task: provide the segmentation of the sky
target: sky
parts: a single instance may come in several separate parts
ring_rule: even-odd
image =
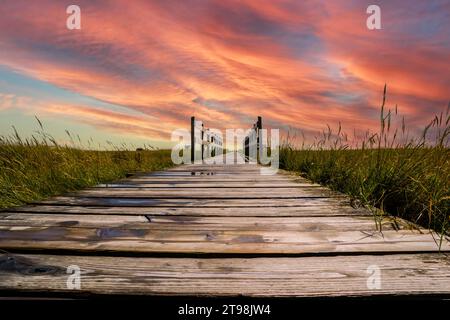
[[[42,121],[45,130],[61,142],[68,142],[67,130],[84,141],[91,139],[103,147],[106,142],[168,147],[173,129],[188,128],[192,114],[210,128],[249,128],[262,115],[264,127],[281,129],[283,135],[288,132],[304,132],[308,140],[328,125],[335,128],[340,121],[344,130],[351,132],[377,131],[383,88],[387,83],[387,109],[397,105],[412,133],[417,133],[438,113],[445,110],[450,100],[450,0],[367,1],[363,0],[306,1],[294,0],[166,0],[162,1],[78,0],[71,1],[57,0],[1,0],[0,5],[0,135],[11,135],[13,125],[24,137],[39,129],[35,116]],[[81,9],[81,30],[68,30],[66,7],[76,3]],[[366,7],[376,3],[381,9],[381,30],[368,30]]]

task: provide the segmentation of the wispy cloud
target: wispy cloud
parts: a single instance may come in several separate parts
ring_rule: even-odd
[[[248,126],[257,115],[262,115],[267,125],[280,125],[312,131],[321,129],[328,123],[342,122],[346,128],[364,129],[377,127],[377,111],[384,82],[390,87],[389,104],[398,104],[414,125],[420,126],[434,113],[444,107],[449,99],[450,76],[449,1],[417,1],[407,5],[402,1],[379,1],[382,8],[383,30],[369,32],[365,25],[367,1],[142,1],[76,1],[82,10],[82,31],[70,31],[65,28],[65,4],[58,1],[43,0],[35,4],[22,0],[5,0],[0,7],[0,64],[27,76],[91,98],[137,112],[143,116],[123,112],[100,110],[90,105],[82,105],[56,97],[51,101],[33,101],[34,110],[72,118],[104,130],[112,130],[125,134],[153,136],[162,139],[169,139],[171,129],[188,126],[189,115],[196,115],[217,128]],[[2,97],[0,110],[14,107],[12,98]]]

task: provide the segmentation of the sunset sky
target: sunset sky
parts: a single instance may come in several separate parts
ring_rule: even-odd
[[[36,115],[43,121],[46,130],[60,141],[67,141],[65,129],[79,135],[85,141],[91,137],[102,145],[106,141],[168,146],[172,129],[189,128],[189,116],[195,115],[211,128],[245,128],[250,126],[260,114],[263,118],[263,125],[285,131],[299,129],[309,135],[340,122],[349,131],[377,130],[383,86],[388,85],[388,108],[396,105],[412,130],[418,130],[437,113],[445,109],[450,99],[450,0],[322,1],[192,0],[130,1],[99,0],[52,1],[1,0],[0,5],[0,135],[11,135],[13,124],[23,136],[31,134],[37,129]],[[366,9],[371,3],[381,6],[382,30],[368,30],[366,26]],[[66,25],[66,9],[71,3],[81,7],[81,30],[67,30]]]

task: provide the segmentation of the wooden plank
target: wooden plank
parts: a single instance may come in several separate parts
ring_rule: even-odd
[[[126,184],[176,184],[197,184],[201,183],[210,184],[214,183],[227,184],[239,183],[258,184],[284,184],[282,183],[291,184],[295,184],[295,186],[301,187],[301,184],[307,184],[313,186],[318,184],[307,183],[302,180],[284,179],[274,179],[270,180],[262,179],[244,178],[226,179],[222,179],[214,177],[197,178],[187,177],[156,177],[151,179],[135,178],[122,179],[122,180],[111,183],[113,184],[117,183]]]
[[[271,206],[275,207],[302,206],[335,206],[350,205],[350,200],[346,198],[331,198],[313,197],[290,199],[262,199],[209,199],[182,199],[142,198],[132,198],[106,197],[100,198],[60,196],[38,202],[42,204],[63,205],[105,206],[164,207],[194,207],[198,208],[203,207],[266,207]]]
[[[259,170],[260,168],[261,167],[255,164],[250,164],[246,163],[248,164],[188,164],[171,168],[167,169],[167,171],[178,171],[199,170]]]
[[[180,181],[226,181],[237,182],[235,181],[262,182],[306,182],[305,179],[298,176],[288,176],[276,175],[272,176],[256,175],[240,175],[235,174],[231,175],[224,175],[220,176],[208,175],[199,175],[195,176],[191,175],[179,176],[151,176],[135,175],[125,179],[119,181],[162,181],[160,180],[167,181],[171,180]]]
[[[183,188],[231,188],[238,189],[253,188],[270,188],[274,189],[285,188],[306,188],[308,189],[316,187],[321,188],[321,186],[317,184],[303,183],[265,183],[261,182],[257,183],[253,182],[235,182],[231,181],[227,182],[185,182],[175,182],[177,183],[161,181],[157,183],[130,183],[122,182],[118,183],[102,184],[98,185],[92,188],[142,188],[146,189],[153,188],[170,188],[174,189]]]
[[[169,188],[150,189],[128,188],[100,188],[86,189],[75,193],[67,194],[68,195],[82,197],[117,197],[125,198],[129,197],[138,198],[153,198],[166,199],[181,198],[230,199],[275,199],[311,197],[323,197],[340,196],[327,188],[317,187],[312,188],[285,188],[281,189],[273,188],[243,188],[236,190],[232,188],[179,188],[176,190]]]
[[[250,217],[254,216],[258,217],[271,216],[281,217],[292,216],[308,216],[312,217],[321,216],[351,216],[372,215],[369,211],[362,208],[356,209],[349,206],[323,205],[315,204],[299,206],[277,207],[247,207],[243,209],[239,207],[176,207],[133,207],[97,206],[78,206],[44,205],[40,204],[38,205],[30,205],[11,208],[7,210],[12,212],[35,213],[51,213],[55,214],[62,213],[78,214],[115,215],[150,215],[173,216],[203,216]]]
[[[120,181],[134,180],[137,181],[149,181],[162,180],[169,181],[167,180],[200,181],[230,181],[237,182],[235,181],[262,182],[290,182],[294,181],[301,182],[305,182],[303,179],[286,176],[277,175],[273,176],[257,175],[232,174],[210,175],[196,175],[198,176],[183,174],[174,173],[172,174],[164,174],[148,176],[137,175],[135,176],[131,176],[128,178]]]
[[[204,194],[209,193],[213,194],[218,193],[231,194],[235,193],[256,194],[261,194],[274,192],[277,194],[290,194],[315,193],[319,194],[325,192],[339,196],[345,196],[341,193],[333,192],[328,188],[317,186],[311,187],[307,186],[297,187],[292,185],[281,188],[271,187],[261,187],[256,189],[252,186],[248,187],[242,186],[236,190],[233,188],[219,186],[212,188],[207,185],[203,187],[199,186],[186,187],[180,186],[175,190],[172,186],[166,187],[159,187],[156,191],[154,187],[147,187],[141,188],[136,186],[132,186],[132,190],[118,186],[113,188],[105,187],[86,188],[78,192],[89,191],[93,193],[105,193],[118,194],[121,192],[128,192],[132,193],[141,191],[143,193],[147,192],[150,194],[155,193],[157,194],[163,192],[166,194],[170,192],[176,193],[191,192]]]
[[[83,227],[123,227],[127,226],[140,227],[144,226],[150,222],[145,216],[139,215],[91,215],[82,215],[62,213],[58,214],[44,213],[37,214],[29,213],[11,212],[9,213],[0,213],[0,225],[4,227],[7,226],[58,226]]]
[[[299,176],[287,175],[266,175],[254,174],[250,175],[238,174],[232,174],[216,176],[217,175],[191,175],[187,174],[177,175],[155,175],[157,174],[149,175],[141,174],[137,174],[129,177],[122,181],[133,180],[151,181],[158,180],[187,180],[198,181],[202,180],[209,181],[215,180],[224,181],[267,181],[273,182],[271,181],[291,182],[289,181],[307,182],[305,179]]]
[[[215,176],[221,176],[228,177],[239,174],[246,177],[255,178],[263,178],[263,177],[268,179],[272,178],[279,179],[286,177],[294,176],[292,173],[288,174],[281,174],[265,173],[262,166],[251,170],[238,170],[230,168],[224,169],[205,168],[200,169],[192,169],[192,170],[181,168],[182,169],[173,170],[155,171],[148,173],[137,173],[134,177],[141,177],[178,176],[202,177]]]
[[[450,243],[444,239],[441,248],[438,247],[439,236],[431,233],[423,233],[419,231],[401,230],[397,231],[387,230],[381,232],[373,231],[341,231],[337,230],[315,231],[280,230],[213,230],[197,228],[193,230],[173,230],[165,229],[151,230],[150,226],[138,228],[106,228],[39,227],[13,226],[0,226],[1,249],[9,251],[20,250],[52,250],[59,249],[81,251],[133,252],[139,253],[228,254],[247,254],[251,255],[266,254],[307,254],[344,253],[395,252],[415,252],[450,251]]]
[[[263,175],[259,172],[237,172],[229,171],[215,172],[217,171],[200,172],[193,174],[189,171],[162,171],[160,172],[156,172],[146,175],[138,175],[142,178],[149,177],[192,177],[196,178],[211,177],[216,177],[221,179],[224,178],[231,178],[239,174],[243,178],[251,179],[254,178],[264,179],[268,180],[273,178],[276,179],[280,179],[280,177],[275,175]]]
[[[172,216],[137,216],[115,215],[106,216],[100,215],[49,214],[30,214],[14,212],[10,213],[0,213],[1,227],[7,227],[25,226],[34,227],[68,226],[73,228],[82,227],[111,228],[142,228],[150,230],[198,230],[209,231],[214,230],[218,231],[225,230],[242,230],[249,231],[253,230],[284,231],[323,231],[328,230],[351,231],[355,230],[364,231],[376,231],[381,226],[382,230],[389,230],[411,228],[412,226],[399,219],[395,219],[385,218],[376,223],[372,217],[248,217],[244,220],[239,217],[214,217]]]
[[[257,166],[235,166],[231,165],[227,166],[204,165],[204,166],[189,167],[181,166],[176,167],[165,170],[165,172],[222,172],[229,172],[236,173],[240,172],[247,173],[261,173],[261,167]],[[162,171],[157,171],[160,172]]]
[[[0,290],[13,294],[18,291],[33,293],[46,292],[57,292],[69,295],[84,293],[91,294],[215,296],[290,297],[406,295],[431,294],[450,295],[450,264],[443,254],[401,254],[397,255],[374,255],[288,258],[244,258],[212,259],[109,257],[40,255],[0,255]],[[68,290],[67,285],[68,275],[66,271],[69,265],[78,265],[81,270],[81,288],[77,290]],[[378,289],[368,286],[368,277],[371,273],[370,268],[376,266],[380,271],[380,285]]]

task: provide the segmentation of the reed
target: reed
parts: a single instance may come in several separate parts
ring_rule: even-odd
[[[92,140],[83,145],[82,141],[68,132],[66,132],[71,142],[67,144],[58,144],[53,137],[45,133],[41,122],[37,119],[40,128],[38,132],[29,138],[22,138],[14,128],[14,135],[8,136],[0,136],[0,208],[15,206],[42,199],[47,197],[81,189],[87,187],[102,183],[110,182],[124,177],[130,173],[145,171],[161,170],[172,166],[170,150],[157,150],[150,147],[143,148],[138,151],[132,151],[125,145],[115,146],[109,142],[109,146],[113,150],[103,151],[94,149]]]
[[[330,126],[312,143],[307,146],[304,142],[298,147],[294,145],[292,135],[284,141],[280,154],[280,168],[297,172],[308,179],[349,195],[354,199],[366,206],[379,216],[388,214],[406,219],[439,232],[443,235],[449,234],[450,218],[450,151],[449,147],[450,125],[449,109],[436,116],[424,129],[421,135],[411,139],[403,117],[396,127],[393,123],[394,117],[399,117],[397,107],[386,110],[386,87],[385,85],[380,114],[380,132],[372,133],[368,132],[357,142],[350,140],[339,124],[337,130],[333,131]]]

